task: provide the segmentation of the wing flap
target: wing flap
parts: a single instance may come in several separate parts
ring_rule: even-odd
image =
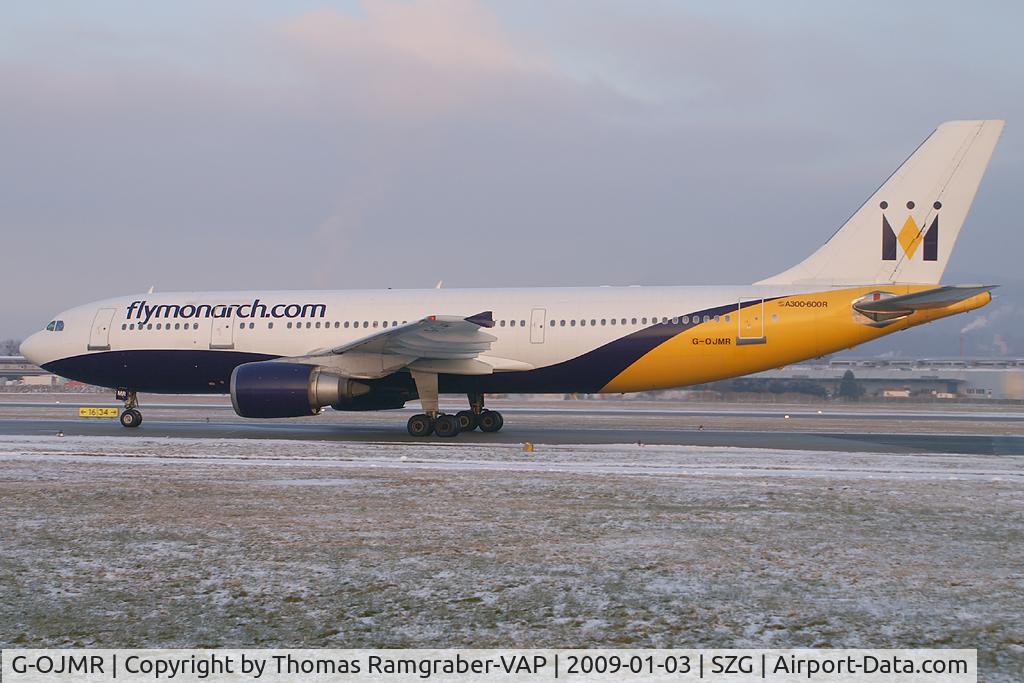
[[[419,320],[385,329],[343,345],[314,351],[304,356],[280,360],[332,367],[346,376],[364,379],[380,378],[406,367],[421,371],[465,375],[480,375],[494,373],[495,365],[480,359],[498,338],[482,330],[494,326],[492,311],[486,311],[470,316],[432,315]]]

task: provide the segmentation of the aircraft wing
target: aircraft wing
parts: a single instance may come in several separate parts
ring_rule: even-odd
[[[528,364],[486,355],[496,338],[483,330],[494,326],[492,311],[486,311],[468,317],[445,315],[433,315],[401,325],[382,330],[340,346],[314,351],[305,356],[280,360],[331,367],[348,377],[370,379],[382,377],[404,368],[426,372],[472,375],[490,374],[497,370],[531,369]]]
[[[907,314],[920,310],[943,308],[966,300],[995,288],[997,285],[966,285],[962,286],[943,286],[920,292],[904,295],[887,297],[871,298],[857,302],[854,307],[863,314]]]

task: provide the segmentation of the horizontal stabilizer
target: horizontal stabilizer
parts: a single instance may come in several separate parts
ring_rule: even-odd
[[[920,292],[899,296],[883,297],[877,294],[875,298],[869,298],[853,304],[856,310],[864,314],[906,314],[920,310],[943,308],[966,300],[993,289],[998,285],[967,285],[965,286],[944,286]]]

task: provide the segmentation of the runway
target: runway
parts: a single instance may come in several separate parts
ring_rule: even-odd
[[[938,453],[990,455],[1024,455],[1024,437],[951,434],[844,433],[838,432],[786,432],[608,428],[569,429],[556,427],[520,427],[510,426],[495,434],[472,433],[459,435],[458,442],[475,445],[533,442],[551,444],[624,444],[640,442],[653,445],[699,446],[714,448],[732,447],[765,449],[881,453]],[[147,421],[137,430],[126,430],[116,423],[61,420],[5,420],[0,423],[0,435],[54,435],[57,431],[69,436],[162,437],[222,439],[273,439],[383,443],[424,443],[405,433],[403,420],[392,428],[370,427],[363,425],[258,424]]]
[[[459,435],[455,441],[469,445],[521,443],[574,444],[636,444],[869,453],[937,453],[991,455],[1024,454],[1024,415],[1018,407],[920,408],[865,406],[748,406],[615,401],[493,401],[492,405],[506,416],[505,429],[493,435],[476,432]],[[345,413],[327,410],[320,416],[287,420],[245,420],[235,416],[225,398],[215,396],[143,397],[144,424],[137,430],[124,429],[113,419],[90,420],[77,417],[78,406],[117,406],[104,396],[98,401],[79,395],[54,397],[13,395],[0,398],[0,436],[57,434],[114,437],[167,437],[221,439],[281,439],[311,441],[390,443],[421,443],[406,433],[405,422],[415,409],[369,413]],[[458,402],[441,406],[449,410],[461,409]]]

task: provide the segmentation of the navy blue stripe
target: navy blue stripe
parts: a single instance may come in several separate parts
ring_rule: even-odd
[[[58,375],[93,385],[155,393],[228,393],[230,376],[235,367],[244,363],[271,360],[280,356],[235,351],[198,349],[194,350],[131,350],[94,353],[58,360],[44,365],[45,369]],[[573,359],[535,370],[479,376],[443,375],[439,377],[439,390],[443,393],[465,393],[471,391],[487,393],[508,393],[523,392],[554,393],[573,392],[590,393],[598,391],[638,359],[672,338],[700,324],[704,316],[711,318],[736,313],[738,304],[732,303],[687,314],[688,322],[682,322],[683,316],[676,317],[677,322],[658,323],[619,338]],[[415,388],[408,373],[400,372],[391,376],[368,383],[380,389],[393,390],[415,398]],[[757,305],[761,300],[753,300],[743,306]]]

